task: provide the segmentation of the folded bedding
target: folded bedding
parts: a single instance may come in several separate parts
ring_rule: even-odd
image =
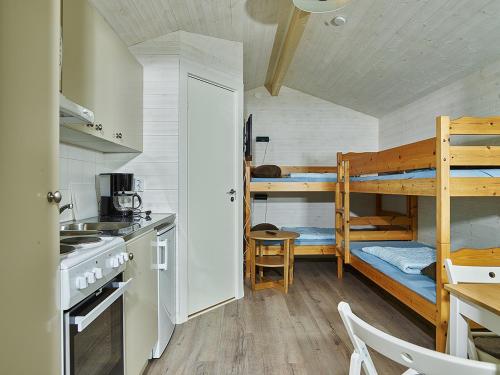
[[[420,274],[422,269],[426,267],[430,264],[436,261],[436,252],[433,248],[426,247],[409,248],[393,247],[369,246],[361,248],[363,252],[373,255],[381,259],[398,268],[402,271],[409,274]]]

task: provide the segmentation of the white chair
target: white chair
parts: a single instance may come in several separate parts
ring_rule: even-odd
[[[378,375],[368,351],[367,346],[373,349],[384,356],[408,368],[404,375],[415,375],[419,374],[434,375],[452,374],[457,375],[495,375],[500,373],[500,367],[494,364],[476,361],[455,357],[418,346],[392,336],[379,330],[362,320],[353,313],[347,303],[342,302],[337,306],[354,348],[350,363],[349,375],[360,375],[362,366],[366,375]]]
[[[448,280],[451,284],[468,283],[500,283],[500,267],[488,266],[465,266],[453,265],[451,259],[446,259],[445,264]],[[475,339],[482,337],[497,337],[500,341],[500,337],[494,333],[490,332],[472,332],[469,327],[467,347],[467,354],[470,359],[496,363],[500,363],[500,360],[492,356],[484,351],[477,348],[475,344]]]

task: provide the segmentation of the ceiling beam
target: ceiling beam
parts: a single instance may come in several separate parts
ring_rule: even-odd
[[[302,11],[294,6],[291,14],[288,18],[279,22],[272,51],[267,73],[265,86],[273,97],[278,95],[289,67],[291,63],[306,26],[310,13]]]

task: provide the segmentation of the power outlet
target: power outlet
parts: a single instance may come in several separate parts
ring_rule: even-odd
[[[143,192],[144,190],[144,180],[139,178],[135,178],[134,181],[134,190],[137,192]]]

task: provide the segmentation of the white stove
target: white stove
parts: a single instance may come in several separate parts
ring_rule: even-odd
[[[61,281],[61,301],[62,309],[66,310],[78,303],[124,271],[128,257],[124,241],[121,237],[98,237],[102,240],[100,242],[77,245],[74,251],[61,255],[60,261]]]
[[[124,375],[124,327],[123,322],[124,300],[123,296],[133,279],[124,282],[122,274],[126,267],[129,258],[123,238],[119,237],[100,237],[94,238],[95,242],[74,245],[73,250],[60,255],[60,273],[63,345],[63,375],[81,374],[92,375],[105,374]],[[72,242],[75,238],[68,237],[68,242]],[[84,238],[90,242],[93,238]]]

